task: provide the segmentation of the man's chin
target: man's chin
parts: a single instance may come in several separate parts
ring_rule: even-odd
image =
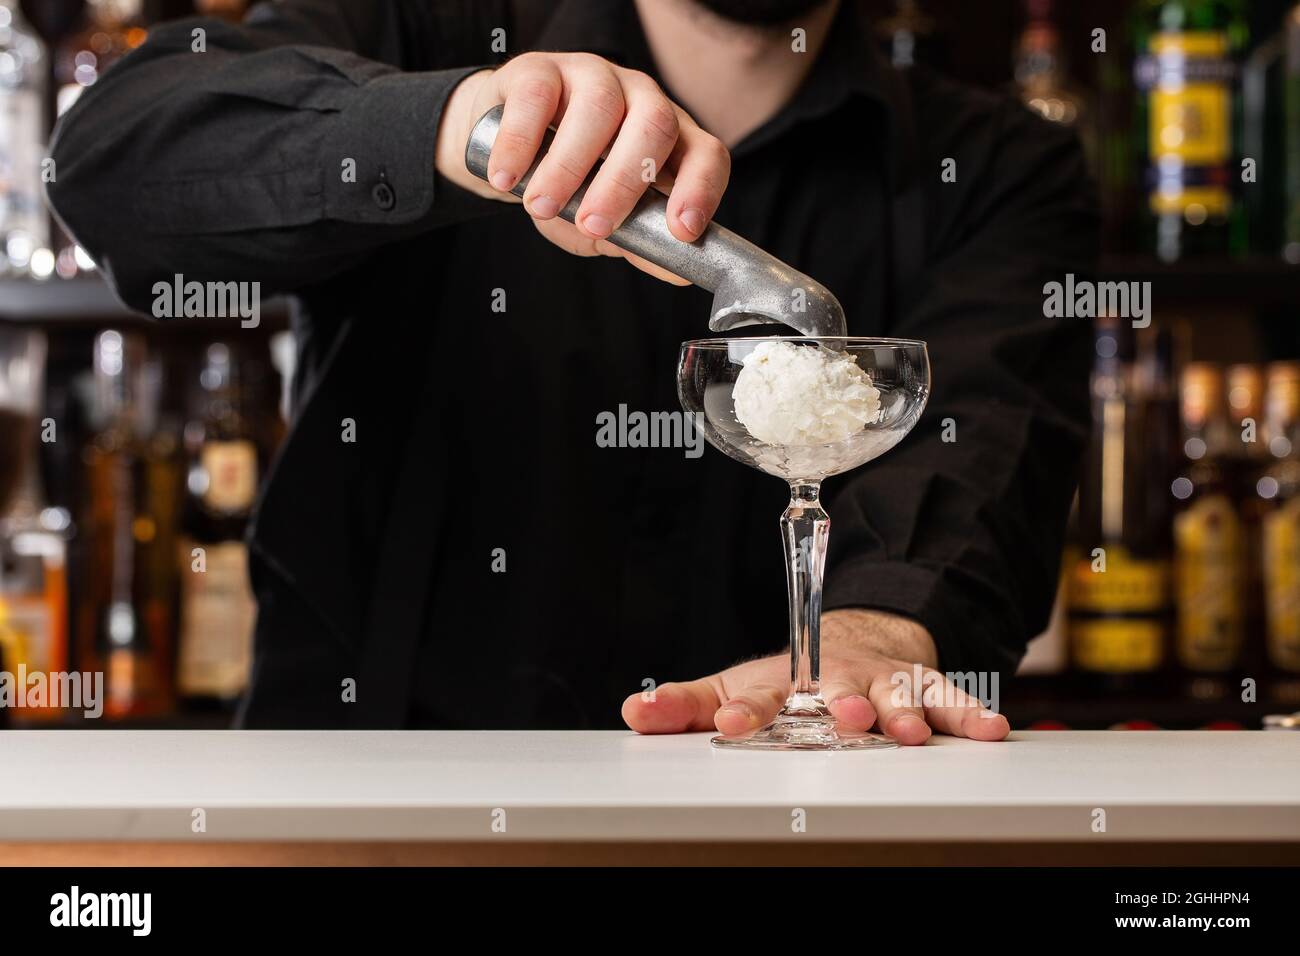
[[[693,0],[700,6],[723,18],[739,24],[762,26],[770,26],[784,24],[794,20],[817,8],[824,6],[833,0]]]

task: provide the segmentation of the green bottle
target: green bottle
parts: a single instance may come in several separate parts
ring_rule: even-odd
[[[1300,4],[1288,12],[1285,27],[1285,86],[1284,99],[1285,121],[1286,189],[1283,256],[1289,263],[1300,264]]]
[[[1190,256],[1243,254],[1246,250],[1246,223],[1240,196],[1242,173],[1240,150],[1242,115],[1238,65],[1248,37],[1244,0],[1143,0],[1136,12],[1133,34],[1136,54],[1135,75],[1139,92],[1136,139],[1142,148],[1145,247],[1162,261],[1171,262]]]

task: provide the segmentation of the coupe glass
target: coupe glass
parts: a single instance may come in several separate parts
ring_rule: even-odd
[[[885,748],[897,746],[891,737],[838,727],[819,690],[819,630],[822,596],[822,579],[830,522],[818,499],[823,479],[856,468],[882,455],[901,441],[920,418],[929,392],[929,360],[924,342],[881,338],[748,337],[689,341],[681,345],[677,387],[682,407],[693,416],[710,444],[732,458],[789,482],[792,500],[781,518],[789,597],[791,694],[773,722],[747,735],[713,737],[717,747],[786,750],[831,750]],[[825,349],[851,357],[879,392],[879,414],[841,440],[823,444],[776,444],[756,439],[736,417],[732,391],[748,356],[763,343],[788,342],[800,348]]]

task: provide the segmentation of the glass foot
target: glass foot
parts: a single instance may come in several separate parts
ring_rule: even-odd
[[[735,736],[721,735],[712,738],[713,747],[732,749],[825,751],[875,749],[890,749],[899,746],[893,738],[880,734],[842,729],[830,714],[791,714],[783,713],[773,722],[748,734]]]

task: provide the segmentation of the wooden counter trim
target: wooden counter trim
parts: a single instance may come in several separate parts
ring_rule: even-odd
[[[930,866],[953,865],[1014,866],[1180,866],[1203,865],[1300,866],[1300,843],[1079,843],[823,843],[812,840],[776,843],[531,842],[515,840],[479,842],[235,842],[197,844],[192,842],[0,842],[0,866],[552,866],[770,866]]]

